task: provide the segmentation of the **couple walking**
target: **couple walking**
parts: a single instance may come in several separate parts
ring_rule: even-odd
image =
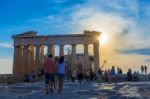
[[[63,84],[64,80],[65,72],[64,57],[62,55],[59,59],[59,62],[57,66],[56,67],[55,63],[53,59],[53,56],[51,54],[47,57],[49,58],[44,62],[44,68],[43,66],[45,77],[46,89],[46,93],[49,94],[49,92],[53,93],[54,83],[55,82],[54,77],[57,73],[58,76],[59,86],[59,88],[58,92],[61,93],[63,88]]]

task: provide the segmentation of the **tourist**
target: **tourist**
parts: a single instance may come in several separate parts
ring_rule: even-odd
[[[132,71],[129,67],[127,74],[127,80],[130,81],[132,80]]]
[[[81,85],[83,79],[83,75],[82,70],[79,70],[77,76],[78,74],[78,80]]]
[[[102,82],[103,70],[102,72],[101,68],[99,68],[98,73],[98,82]]]
[[[120,73],[120,69],[121,68],[117,67],[117,75],[121,74]]]
[[[50,54],[49,56],[48,54],[48,59],[45,60],[43,69],[45,74],[45,78],[46,88],[46,93],[49,94],[49,90],[52,94],[53,92],[54,78],[55,68],[55,64],[52,58],[54,57]]]
[[[59,62],[57,67],[57,71],[59,84],[59,88],[58,92],[61,93],[63,88],[64,79],[65,75],[65,68],[64,57],[62,55],[59,59]]]
[[[122,75],[122,69],[118,67],[117,68],[117,75]]]
[[[36,75],[35,71],[33,69],[32,74],[32,79],[34,83],[36,76]]]
[[[85,73],[86,81],[88,82],[90,78],[90,70],[87,69]]]
[[[123,72],[121,68],[120,67],[119,74],[122,75],[123,73]]]
[[[31,77],[29,73],[25,73],[24,78],[24,82],[30,82],[31,81]]]
[[[107,69],[105,69],[104,74],[104,80],[107,82],[109,79],[109,74]]]
[[[57,85],[58,81],[57,83],[58,79],[58,75],[57,70],[59,68],[57,68],[57,64],[55,64],[56,67],[55,67],[54,80],[54,89],[58,88],[57,87]]]
[[[108,69],[108,70],[107,73],[108,71],[108,76],[110,76],[110,69]]]
[[[139,80],[139,76],[138,71],[134,71],[132,75],[132,80],[137,81]]]
[[[92,68],[90,68],[90,80],[93,81],[94,77],[94,70],[93,72]]]
[[[39,68],[38,75],[39,79],[43,79],[42,78],[44,74],[44,72],[42,68],[40,70]]]
[[[117,67],[117,73],[116,80],[119,81],[121,80],[122,70],[121,68]]]
[[[74,69],[72,72],[72,82],[75,83],[76,73],[76,71]]]
[[[146,64],[144,68],[145,74],[146,76],[147,73],[147,68]]]
[[[116,76],[115,71],[115,67],[113,65],[110,71],[110,81],[115,81],[115,74]]]
[[[141,74],[145,73],[144,72],[144,66],[142,64],[141,69]]]

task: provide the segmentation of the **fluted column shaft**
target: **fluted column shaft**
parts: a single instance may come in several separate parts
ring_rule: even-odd
[[[36,62],[35,71],[38,72],[40,65],[39,67],[40,63],[40,46],[36,46]]]
[[[98,70],[99,66],[99,42],[95,42],[97,43],[94,43],[94,60],[96,72]]]
[[[16,76],[16,69],[17,65],[16,67],[17,64],[17,60],[18,62],[17,57],[17,52],[18,48],[16,47],[14,47],[14,52],[13,65],[13,75]]]
[[[60,51],[59,56],[63,56],[64,54],[64,45],[60,45]]]
[[[72,45],[72,68],[70,69],[75,70],[76,70],[76,45]]]
[[[50,54],[54,55],[53,50],[53,45],[48,45],[48,47],[47,51],[48,55]]]
[[[88,44],[85,44],[84,47],[84,69],[89,69],[89,61],[88,48]]]
[[[35,47],[31,46],[29,52],[29,57],[28,55],[29,59],[29,65],[28,67],[29,71],[28,69],[29,73],[33,73],[32,72],[34,69],[34,64],[35,66],[34,61],[34,48]]]
[[[28,46],[24,46],[23,56],[24,58],[24,73],[29,73],[28,68],[28,64],[29,66],[28,61]]]

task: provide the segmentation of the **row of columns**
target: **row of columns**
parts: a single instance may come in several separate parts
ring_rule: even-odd
[[[35,47],[31,47],[27,46],[21,47],[23,46],[17,46],[16,48],[15,46],[14,53],[14,61],[13,74],[16,76],[22,76],[22,78],[25,73],[31,73],[34,69],[37,73],[38,71],[41,67],[42,63],[41,64],[41,60],[44,56],[44,47],[38,46],[36,46],[36,54],[35,51]],[[99,43],[95,43],[94,46],[94,62],[96,67],[98,68],[99,66]],[[85,44],[84,47],[84,68],[88,68],[89,66],[89,61],[88,48],[88,44]],[[76,45],[74,45],[76,44],[72,45],[72,69],[73,69],[77,68],[75,67],[76,51]],[[50,54],[54,54],[54,52],[53,45],[48,45],[47,53]],[[59,55],[62,56],[64,55],[64,45],[60,45],[60,50]],[[34,55],[35,54],[37,55]]]

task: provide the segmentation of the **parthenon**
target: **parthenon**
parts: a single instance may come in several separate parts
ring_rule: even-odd
[[[24,77],[22,76],[26,73],[30,73],[34,70],[37,72],[41,67],[42,59],[44,56],[44,47],[42,46],[47,46],[47,54],[54,54],[54,50],[53,45],[59,45],[59,56],[64,55],[64,47],[65,45],[69,45],[72,47],[71,54],[72,59],[76,59],[76,45],[79,44],[83,44],[84,46],[84,62],[83,67],[85,68],[89,68],[90,66],[89,61],[88,48],[89,44],[92,44],[93,46],[93,50],[94,54],[93,55],[94,59],[94,63],[96,70],[99,68],[99,41],[98,37],[99,37],[101,33],[100,32],[92,31],[84,31],[84,33],[82,34],[73,34],[55,35],[37,35],[37,32],[33,31],[29,31],[21,34],[11,36],[14,40],[14,51],[13,70],[13,75],[16,77]],[[75,61],[73,60],[72,61],[72,64]],[[73,64],[72,65],[73,68]]]

